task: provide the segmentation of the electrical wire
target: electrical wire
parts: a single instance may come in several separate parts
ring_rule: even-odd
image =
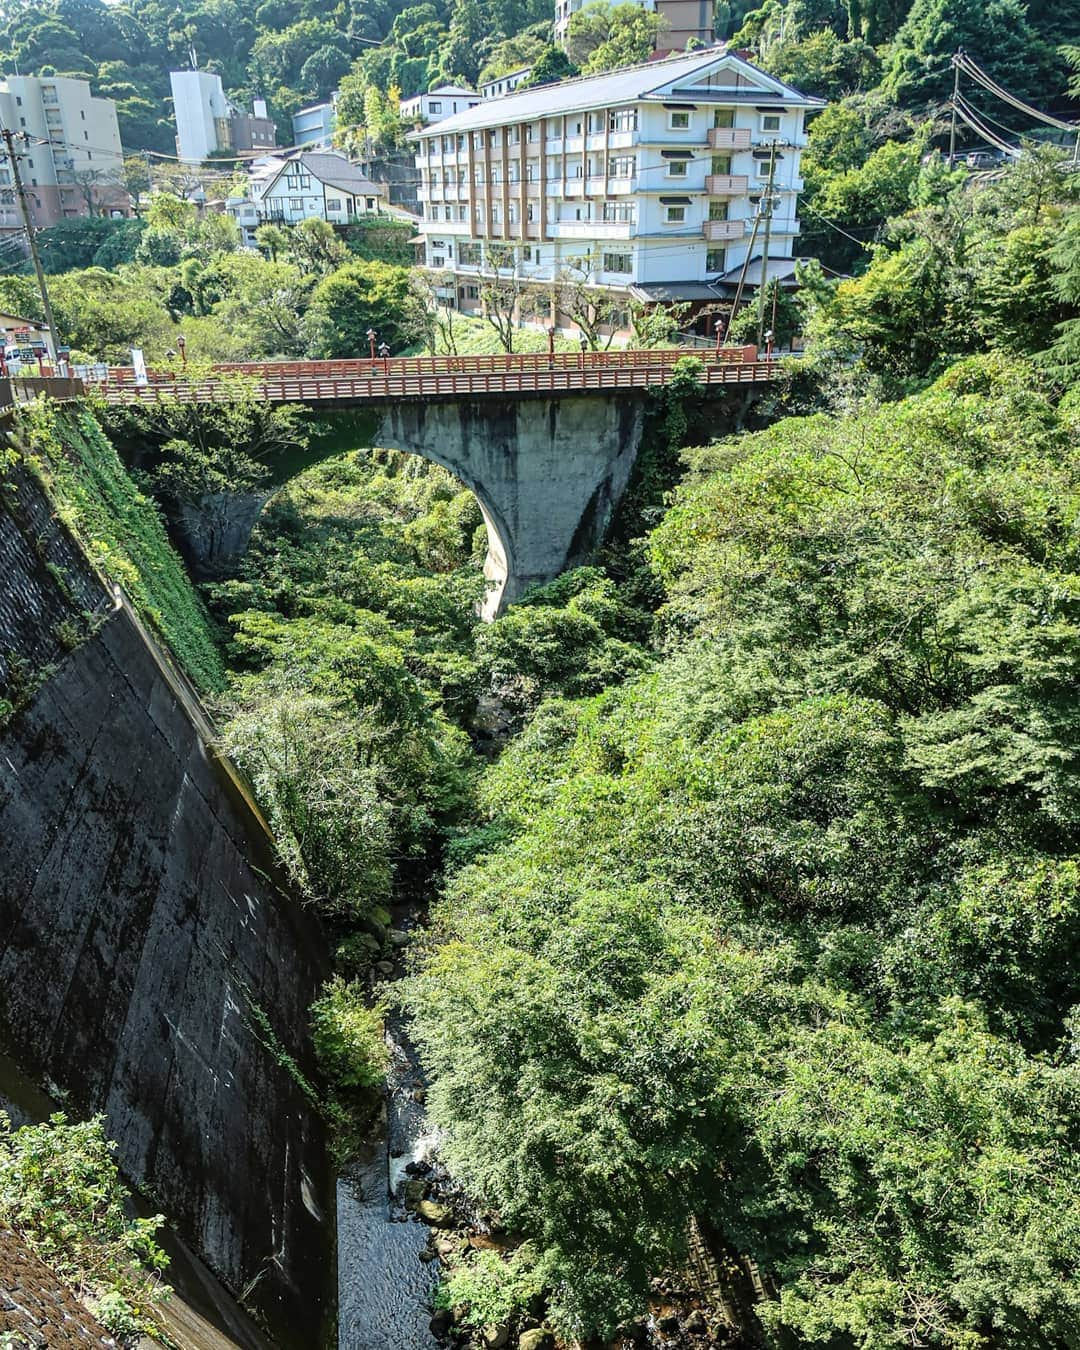
[[[964,52],[960,50],[953,59],[956,66],[1002,100],[1035,119],[1060,129],[1073,132],[1078,130],[1077,124],[1068,122],[1041,111],[1024,102],[998,84]]]
[[[1002,151],[1013,158],[1021,158],[1022,152],[1019,148],[1008,143],[987,127],[981,120],[977,112],[961,95],[957,95],[955,101],[956,109],[962,120],[988,143]]]

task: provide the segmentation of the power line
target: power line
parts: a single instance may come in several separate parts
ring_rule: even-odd
[[[1009,92],[996,82],[961,49],[953,57],[953,64],[1002,100],[1035,119],[1062,130],[1074,132],[1078,130],[1077,124],[1062,120],[1033,107]]]

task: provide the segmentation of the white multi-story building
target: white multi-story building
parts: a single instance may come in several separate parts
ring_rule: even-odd
[[[292,116],[292,137],[293,145],[307,147],[330,146],[337,124],[336,109],[337,94],[336,90],[329,101],[303,108]]]
[[[473,90],[451,85],[442,85],[403,101],[399,105],[402,119],[430,124],[444,120],[480,103],[480,94]]]
[[[229,198],[225,209],[238,221],[245,243],[253,243],[255,228],[266,223],[294,224],[313,218],[343,225],[385,211],[386,185],[372,182],[341,153],[326,151],[305,151],[267,158],[249,179],[247,198]]]
[[[24,143],[16,140],[17,149],[22,148],[19,167],[35,225],[46,228],[64,219],[96,213],[126,214],[130,202],[120,183],[123,157],[114,100],[93,97],[87,81],[64,77],[24,77],[9,75],[0,79],[0,125],[30,139]],[[10,166],[0,163],[0,232],[22,228],[22,219],[13,193]]]
[[[236,108],[225,95],[220,75],[195,70],[171,71],[170,78],[177,134],[176,141],[178,158],[185,163],[202,163],[215,153],[234,150],[260,153],[271,149],[276,144],[276,128],[269,116],[265,100],[255,99],[252,114],[247,114]]]
[[[480,84],[479,91],[481,98],[485,100],[500,97],[511,92],[532,73],[532,66],[529,65],[507,73],[489,81]]]
[[[772,167],[773,191],[767,266],[769,277],[788,274],[799,225],[796,208],[806,112],[823,106],[823,100],[800,93],[721,47],[618,71],[509,94],[412,134],[417,146],[425,266],[453,276],[453,301],[463,309],[478,307],[481,277],[496,271],[541,286],[566,278],[647,300],[716,300],[749,259],[757,259],[746,280],[752,286],[761,274],[763,199]]]

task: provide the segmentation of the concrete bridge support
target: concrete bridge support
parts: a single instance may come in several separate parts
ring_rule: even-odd
[[[402,403],[389,406],[373,439],[376,445],[416,454],[444,466],[477,496],[487,526],[489,546],[484,572],[492,585],[483,612],[491,618],[529,586],[548,582],[566,570],[587,561],[601,541],[614,508],[626,488],[642,437],[643,399],[625,394],[524,401],[453,403]]]
[[[484,572],[492,583],[483,613],[490,618],[531,585],[546,582],[589,559],[601,541],[613,511],[627,485],[641,441],[646,391],[630,389],[611,393],[523,399],[480,397],[469,400],[387,402],[381,405],[361,445],[410,452],[445,467],[476,495],[487,526],[489,546]],[[190,562],[205,569],[242,554],[267,496],[217,494],[195,503],[186,503],[173,513],[173,523]],[[309,460],[289,464],[289,476],[326,456],[326,449],[313,445]]]

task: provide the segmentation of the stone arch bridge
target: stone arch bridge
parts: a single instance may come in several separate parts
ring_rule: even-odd
[[[489,546],[485,569],[491,588],[483,611],[489,618],[530,585],[546,582],[592,556],[628,483],[640,444],[648,391],[670,384],[680,358],[691,354],[701,359],[700,381],[712,397],[752,392],[778,377],[776,362],[758,360],[754,348],[729,348],[722,351],[657,350],[218,365],[205,374],[152,373],[139,385],[128,368],[113,369],[98,392],[109,404],[128,405],[176,399],[199,403],[221,402],[252,393],[271,402],[301,404],[320,410],[353,409],[359,445],[406,451],[444,466],[476,495],[486,524]],[[264,503],[308,462],[280,467],[271,491],[239,497],[222,495],[183,507],[177,522],[193,562],[206,566],[242,553]],[[313,448],[310,463],[327,453]]]

